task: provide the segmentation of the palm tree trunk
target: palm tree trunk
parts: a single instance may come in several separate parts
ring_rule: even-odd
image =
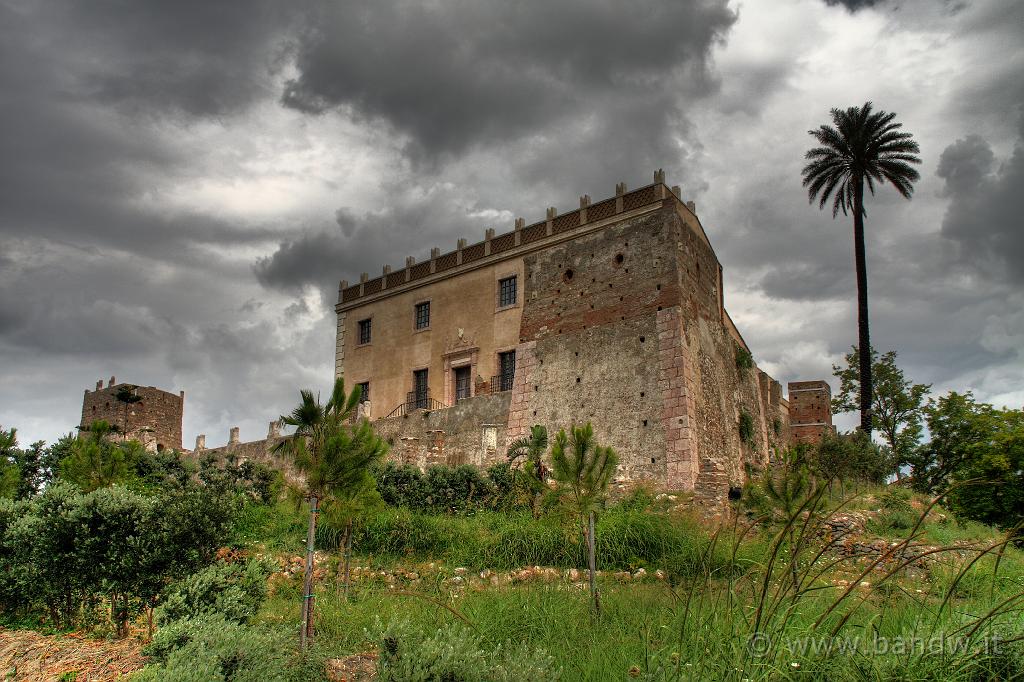
[[[302,619],[300,635],[300,644],[303,651],[313,642],[313,619],[314,599],[312,589],[314,562],[314,555],[315,535],[318,511],[318,497],[314,494],[310,499],[310,513],[308,526],[302,609]]]
[[[866,253],[863,214],[863,177],[858,177],[854,182],[854,226],[856,271],[858,298],[858,332],[859,376],[861,423],[860,428],[870,438],[872,431],[872,378],[867,279]]]
[[[595,529],[595,513],[590,511],[588,519],[588,530],[587,534],[588,548],[589,582],[592,597],[596,614],[600,616],[600,611],[599,594],[596,587],[596,552]]]

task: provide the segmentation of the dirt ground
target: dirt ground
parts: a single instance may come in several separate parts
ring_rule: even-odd
[[[115,641],[99,640],[73,634],[65,635],[44,635],[28,630],[11,630],[0,628],[0,679],[22,681],[55,681],[94,682],[121,679],[130,673],[142,668],[146,659],[140,651],[142,645],[133,638]]]

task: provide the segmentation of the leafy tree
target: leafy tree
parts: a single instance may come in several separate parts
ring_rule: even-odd
[[[122,634],[130,616],[153,607],[171,580],[181,577],[212,561],[217,548],[225,541],[232,523],[234,508],[231,498],[194,484],[182,489],[161,491],[159,495],[144,495],[118,485],[83,493],[70,483],[59,481],[47,486],[40,494],[27,501],[0,500],[0,610],[9,611],[48,610],[52,622],[70,628],[82,610],[96,606],[102,596],[109,600],[111,621]]]
[[[524,475],[525,483],[530,495],[531,507],[534,518],[539,518],[541,496],[547,487],[545,482],[546,470],[543,461],[543,457],[548,448],[549,440],[547,430],[543,425],[533,425],[529,436],[520,438],[512,442],[509,446],[506,454],[509,464],[514,465],[519,458],[524,460],[522,471]]]
[[[965,517],[1006,529],[1016,528],[1018,533],[1024,521],[1024,410],[1002,409],[975,413],[971,419],[977,423],[972,428],[985,432],[986,437],[975,440],[967,445],[962,463],[952,474],[953,482],[963,484],[954,487],[949,494],[949,502],[952,509]]]
[[[122,443],[113,442],[109,437],[116,431],[107,421],[99,420],[91,424],[86,431],[86,436],[78,439],[72,446],[70,455],[61,462],[60,476],[65,480],[74,483],[87,492],[130,480],[134,477],[137,462],[143,456],[143,447],[136,441],[129,441]]]
[[[0,427],[0,498],[20,498],[19,491],[22,479],[21,470],[16,461],[17,445],[16,429],[12,428],[6,432]]]
[[[921,437],[925,400],[931,388],[931,384],[916,384],[906,378],[902,370],[896,364],[897,351],[890,351],[879,357],[877,350],[871,349],[872,377],[872,418],[895,457],[896,474],[900,476],[900,466],[908,463]],[[833,373],[841,382],[839,394],[833,398],[832,407],[837,413],[857,410],[860,385],[859,351],[855,345],[845,357],[846,366],[833,365]]]
[[[990,430],[989,426],[995,411],[991,405],[976,402],[972,392],[960,393],[952,391],[945,395],[929,400],[923,411],[930,436],[930,440],[919,447],[910,458],[912,481],[913,488],[925,493],[933,494],[945,489],[951,484],[953,473],[968,461],[972,445],[986,438]]]
[[[845,496],[845,483],[850,480],[861,481],[880,484],[890,475],[895,467],[895,459],[891,452],[869,440],[863,431],[858,430],[847,434],[825,434],[814,450],[815,473],[831,485],[833,481],[839,481],[842,488],[841,495]]]
[[[136,462],[134,475],[136,479],[137,487],[143,490],[156,491],[169,486],[185,486],[196,472],[196,468],[194,462],[182,456],[180,452],[170,449],[157,452],[142,451],[139,458]]]
[[[304,475],[305,483],[299,494],[309,502],[310,510],[308,528],[300,640],[303,650],[312,641],[314,600],[312,590],[314,551],[317,517],[321,501],[332,498],[344,498],[353,491],[374,484],[369,469],[384,457],[388,448],[365,418],[353,423],[361,394],[359,387],[346,396],[343,379],[337,378],[328,402],[324,405],[308,390],[300,391],[300,404],[287,416],[282,416],[284,423],[296,429],[294,436],[281,442],[276,448],[291,455],[298,470]]]
[[[858,296],[858,342],[859,352],[861,429],[870,435],[872,430],[872,374],[870,347],[866,254],[864,230],[864,185],[874,195],[875,183],[890,183],[905,198],[910,199],[919,174],[910,164],[920,164],[918,145],[910,133],[900,131],[902,124],[894,121],[896,115],[880,110],[875,112],[870,101],[862,106],[831,110],[832,125],[822,125],[816,130],[807,131],[821,145],[809,150],[805,156],[809,163],[802,169],[803,186],[807,188],[810,203],[820,197],[819,208],[823,208],[833,195],[832,213],[834,219],[840,210],[846,215],[853,212],[856,271]]]
[[[985,468],[1000,469],[992,460],[983,466],[979,463],[998,456],[1006,457],[1006,462],[1012,461],[1013,434],[1022,414],[1021,410],[999,410],[989,404],[977,402],[970,391],[962,394],[952,391],[945,395],[930,400],[924,410],[930,439],[915,452],[911,459],[913,486],[920,491],[933,494],[944,490],[957,481],[964,481],[970,478],[965,472],[972,470],[976,473]],[[1000,476],[994,483],[1005,478]]]
[[[595,611],[600,614],[600,602],[595,580],[596,562],[595,514],[598,506],[604,500],[608,486],[617,467],[618,456],[611,447],[597,445],[592,426],[589,422],[583,426],[573,426],[568,436],[563,428],[556,436],[552,448],[552,476],[557,483],[567,489],[566,500],[581,525],[582,535],[588,547],[589,581]]]

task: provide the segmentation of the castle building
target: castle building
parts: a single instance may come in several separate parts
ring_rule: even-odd
[[[649,480],[664,488],[688,491],[715,505],[744,482],[746,465],[764,466],[775,449],[789,442],[790,410],[779,383],[750,362],[750,350],[723,305],[723,271],[692,202],[685,202],[658,170],[653,183],[630,192],[620,183],[613,197],[594,203],[584,195],[577,209],[562,215],[550,207],[544,220],[528,225],[518,218],[512,231],[498,235],[489,228],[481,242],[459,241],[456,250],[442,254],[436,247],[424,263],[408,257],[402,270],[384,266],[381,276],[362,275],[358,283],[341,282],[337,307],[336,375],[363,388],[363,412],[389,441],[395,458],[422,466],[433,463],[489,465],[503,460],[507,444],[540,423],[552,430],[590,421],[600,443],[613,446],[620,455],[619,480]]]
[[[80,429],[87,430],[93,422],[101,420],[108,422],[128,439],[138,440],[150,451],[162,451],[166,449],[180,450],[182,446],[182,429],[184,390],[177,395],[156,388],[116,382],[116,378],[112,376],[105,388],[102,379],[98,381],[93,392],[85,388]]]

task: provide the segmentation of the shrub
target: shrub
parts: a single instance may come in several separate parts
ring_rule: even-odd
[[[266,582],[274,569],[267,560],[251,560],[243,564],[235,564],[219,562],[189,576],[173,586],[168,590],[161,605],[156,611],[157,622],[161,625],[184,619],[190,619],[217,614],[232,622],[245,623],[255,616],[267,594]]]
[[[220,456],[209,452],[200,462],[198,474],[200,481],[210,489],[237,494],[243,498],[269,505],[279,498],[283,489],[283,478],[279,471],[260,463],[249,461],[238,463],[235,455]]]
[[[141,490],[157,491],[166,486],[185,486],[197,469],[192,461],[184,458],[181,453],[175,450],[165,450],[158,452],[143,452],[135,464],[135,474],[137,481],[136,487]]]
[[[734,341],[735,361],[737,369],[744,372],[753,368],[754,364],[752,353],[742,346]]]
[[[504,463],[492,466],[483,476],[477,467],[466,465],[452,467],[437,465],[430,467],[425,474],[412,466],[386,462],[373,470],[377,488],[383,501],[390,506],[437,513],[465,514],[480,510],[525,506],[523,496],[509,466]]]
[[[882,530],[890,529],[899,531],[911,529],[918,520],[919,516],[914,510],[910,502],[910,492],[899,490],[887,489],[880,494],[880,503],[881,513],[878,518],[876,524]]]
[[[412,627],[407,620],[393,620],[385,629],[377,622],[377,633],[371,635],[381,649],[377,676],[383,682],[405,682],[439,680],[447,682],[518,682],[525,679],[535,682],[560,680],[561,672],[556,666],[553,659],[541,650],[532,650],[524,643],[515,645],[510,642],[498,645],[492,649],[485,649],[477,637],[465,626],[451,624],[429,635]]]
[[[217,615],[207,615],[197,618],[180,620],[158,630],[152,642],[143,651],[155,661],[131,678],[145,682],[169,680],[204,682],[208,681],[243,682],[284,682],[289,663],[290,635],[284,631],[261,627],[246,626]]]
[[[745,410],[741,410],[739,415],[738,430],[741,441],[746,444],[752,443],[754,435],[754,424],[752,416]]]
[[[230,499],[193,487],[149,497],[117,486],[82,494],[74,485],[57,482],[29,502],[0,505],[0,610],[24,612],[46,610],[54,623],[70,627],[82,611],[98,604],[101,597],[110,600],[112,618],[120,631],[131,615],[154,602],[169,580],[186,575],[210,560],[225,538],[233,516]]]

